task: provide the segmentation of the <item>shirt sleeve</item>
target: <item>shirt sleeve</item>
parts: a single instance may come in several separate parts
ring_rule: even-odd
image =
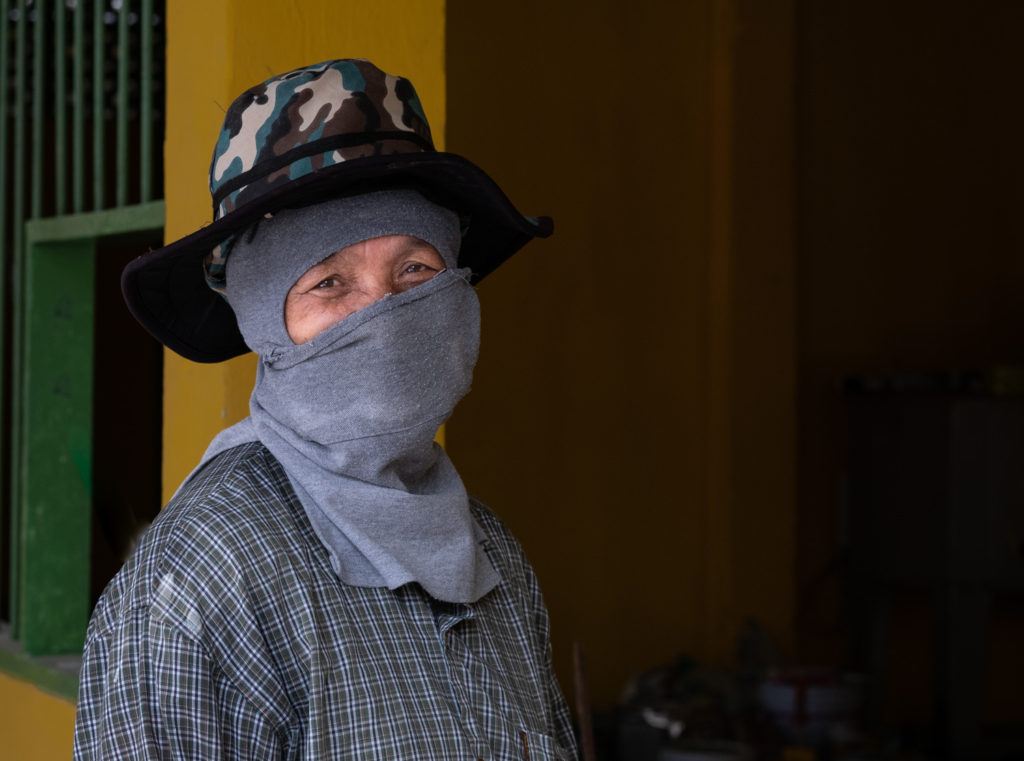
[[[578,757],[576,738],[567,704],[549,661],[548,667],[547,696],[551,707],[553,724],[553,736],[570,757],[574,759]]]
[[[471,506],[476,517],[494,545],[493,560],[499,564],[500,571],[521,605],[522,614],[526,616],[527,627],[531,638],[530,648],[533,654],[532,663],[537,682],[547,721],[547,737],[558,746],[552,753],[563,759],[578,759],[576,738],[568,706],[553,667],[550,633],[550,617],[537,578],[522,548],[502,521],[479,500],[471,497]]]
[[[74,752],[74,761],[125,760],[139,761],[264,759],[281,758],[281,740],[257,709],[220,672],[199,643],[163,622],[154,620],[144,610],[129,615],[108,633],[88,636],[81,675]]]
[[[550,635],[550,617],[537,578],[520,547],[519,551],[527,586],[530,606],[532,611],[535,646],[543,656],[542,675],[551,725],[549,731],[564,753],[565,757],[576,759],[578,755],[577,743],[569,708],[554,670],[552,656],[552,647]]]
[[[548,703],[552,725],[550,729],[552,735],[567,756],[574,759],[578,758],[577,744],[569,709],[562,690],[553,668],[549,616],[535,578],[533,582],[536,627],[538,636],[543,643],[546,696]]]

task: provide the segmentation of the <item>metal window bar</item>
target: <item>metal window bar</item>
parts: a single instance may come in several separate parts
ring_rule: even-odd
[[[10,618],[17,637],[17,574],[19,549],[20,463],[25,456],[21,414],[25,293],[25,220],[98,212],[144,204],[162,197],[162,151],[164,119],[165,0],[0,0],[0,59],[4,67],[0,82],[0,433],[0,533],[7,547],[0,546],[0,580],[5,591],[0,596],[0,619]]]
[[[104,205],[104,104],[104,62],[105,58],[104,27],[104,5],[96,1],[93,12],[93,58],[92,77],[93,153],[93,209],[99,211]]]
[[[3,463],[10,485],[0,496],[8,496],[6,512],[9,523],[9,611],[13,634],[17,637],[17,611],[19,607],[17,576],[20,530],[17,473],[15,449],[20,433],[20,418],[17,401],[20,391],[19,372],[14,360],[21,355],[22,274],[22,252],[24,244],[24,211],[25,140],[26,66],[17,64],[26,61],[26,0],[18,0],[15,18],[15,84],[12,108],[14,116],[14,175],[13,184],[0,190],[13,196],[13,211],[10,222],[12,246],[4,252],[4,269],[9,267],[11,275],[7,292],[10,296],[10,322],[11,340],[5,344],[11,347],[10,353],[2,352],[4,360],[4,375],[10,379],[11,391],[5,407],[10,422],[7,460]]]
[[[10,580],[11,563],[4,562],[4,550],[11,545],[10,501],[6,499],[7,491],[3,488],[9,480],[6,476],[9,471],[8,441],[6,436],[0,435],[0,618],[5,618],[10,604],[11,585]],[[5,69],[0,79],[0,188],[7,188],[9,184],[9,168],[7,147],[9,140],[8,120],[9,116],[8,100],[9,84],[6,63],[9,59],[9,30],[6,20],[10,14],[9,0],[0,0],[0,19],[4,24],[4,30],[0,37],[0,61],[4,61]],[[0,255],[0,343],[6,337],[9,321],[7,317],[8,268],[6,256]],[[3,424],[9,419],[7,403],[8,399],[7,364],[0,350],[0,431],[7,429]],[[0,201],[0,231],[7,231],[9,216],[5,195]]]
[[[43,177],[43,136],[39,133],[44,123],[43,98],[44,77],[39,75],[43,71],[44,63],[47,18],[46,9],[46,0],[33,0],[34,7],[29,10],[29,18],[32,23],[33,31],[32,82],[33,86],[31,100],[33,129],[31,143],[31,178],[30,182],[31,196],[30,217],[36,219],[42,217]]]
[[[54,76],[54,91],[51,95],[53,100],[55,136],[62,136],[66,134],[66,93],[67,89],[66,66],[58,59]],[[55,176],[54,181],[55,204],[54,213],[62,216],[66,211],[66,160],[67,146],[65,140],[55,138],[54,143]],[[61,0],[54,0],[54,57],[59,56],[66,48],[66,3]]]

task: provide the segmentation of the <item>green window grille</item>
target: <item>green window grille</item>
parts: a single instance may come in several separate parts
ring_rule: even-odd
[[[0,0],[0,60],[5,65],[0,81],[0,422],[0,621],[6,621],[2,635],[18,640],[22,651],[35,656],[78,650],[91,606],[122,551],[121,527],[159,508],[159,445],[145,444],[146,464],[134,460],[138,430],[159,441],[160,348],[135,328],[119,300],[117,273],[128,259],[162,240],[165,8],[163,0]],[[120,493],[134,478],[136,492]],[[125,508],[111,516],[111,503]]]

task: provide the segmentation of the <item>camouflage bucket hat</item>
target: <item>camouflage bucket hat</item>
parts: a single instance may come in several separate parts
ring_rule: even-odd
[[[229,107],[214,152],[210,173],[214,222],[188,236],[137,258],[122,273],[122,290],[130,312],[156,338],[183,357],[200,362],[218,362],[247,352],[232,311],[222,296],[224,265],[234,236],[267,214],[342,196],[395,187],[410,187],[462,216],[464,229],[458,264],[471,269],[473,282],[479,281],[534,237],[547,237],[554,229],[549,217],[523,217],[486,173],[459,155],[435,151],[426,116],[410,81],[385,73],[366,60],[341,59],[324,62],[276,76],[244,92]]]

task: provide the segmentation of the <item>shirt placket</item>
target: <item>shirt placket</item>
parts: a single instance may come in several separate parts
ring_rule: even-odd
[[[481,696],[472,694],[468,686],[471,676],[467,668],[468,653],[463,637],[465,627],[474,625],[475,611],[468,605],[431,600],[431,607],[447,683],[461,724],[472,745],[474,756],[478,761],[489,761],[494,758],[494,753],[478,720],[477,711],[490,711],[489,705],[476,705]]]

